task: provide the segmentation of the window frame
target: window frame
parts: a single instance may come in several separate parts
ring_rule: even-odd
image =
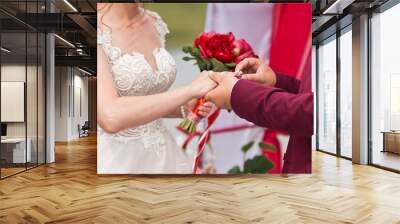
[[[2,168],[0,165],[0,181],[7,178],[40,166],[47,163],[47,92],[47,42],[48,44],[47,33],[39,30],[25,23],[23,26],[23,30],[15,31],[4,31],[0,29],[0,46],[2,39],[2,34],[7,33],[20,33],[25,35],[25,57],[25,86],[24,113],[25,133],[24,137],[25,141],[25,165],[22,170],[16,172],[5,176],[2,172]],[[28,81],[27,77],[28,73],[28,34],[32,34],[36,36],[36,50],[35,48],[36,55],[36,59],[34,63],[36,67],[35,71],[36,75],[36,90],[34,94],[36,95],[36,122],[36,136],[31,137],[36,139],[37,143],[36,148],[36,161],[33,163],[27,162],[28,132],[27,86]],[[43,91],[42,96],[45,96],[42,100],[43,105],[41,105],[43,110],[43,117],[39,117],[39,95],[39,66],[42,66],[41,74],[42,76]],[[45,154],[41,155],[43,161],[39,162],[39,119],[43,124],[43,143],[41,151]],[[39,2],[44,2],[40,0],[34,0],[29,3],[36,3],[36,12],[39,13]],[[1,80],[1,69],[3,60],[2,59],[2,54],[0,54],[0,82]],[[0,4],[0,11],[7,14],[12,15],[7,11],[3,9]],[[27,15],[27,0],[25,0],[25,16]],[[40,65],[39,56],[41,56],[44,63]],[[2,148],[0,143],[0,159],[1,157],[1,152]],[[39,48],[39,42],[40,40],[42,49]],[[21,22],[14,16],[15,21]],[[46,6],[46,13],[48,9]],[[39,55],[41,53],[44,55]],[[0,109],[1,111],[1,104]]]

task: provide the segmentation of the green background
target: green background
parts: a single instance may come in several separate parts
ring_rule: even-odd
[[[184,46],[191,45],[196,37],[204,30],[205,19],[206,13],[206,8],[207,4],[203,3],[146,3],[142,4],[143,8],[151,10],[157,12],[163,19],[170,29],[170,33],[167,37],[166,47],[170,49],[173,48],[181,48]]]

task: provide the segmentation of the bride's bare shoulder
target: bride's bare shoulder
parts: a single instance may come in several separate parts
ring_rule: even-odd
[[[146,9],[145,10],[145,11],[153,21],[156,26],[158,31],[163,38],[164,38],[164,36],[170,32],[167,25],[162,18],[157,12]]]

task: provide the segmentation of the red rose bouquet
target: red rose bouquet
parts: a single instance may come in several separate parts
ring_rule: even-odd
[[[221,34],[213,32],[203,32],[194,40],[194,46],[187,46],[183,48],[183,52],[190,55],[183,58],[186,61],[194,60],[201,71],[205,71],[205,70],[217,72],[229,71],[233,71],[239,62],[246,58],[257,57],[254,53],[251,47],[247,41],[243,39],[236,40],[233,34],[230,32],[226,34]],[[200,120],[198,113],[198,109],[205,101],[204,97],[198,100],[196,105],[180,125],[181,128],[189,133],[195,133],[197,124]]]

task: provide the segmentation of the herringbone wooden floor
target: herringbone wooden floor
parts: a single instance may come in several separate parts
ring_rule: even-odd
[[[296,175],[285,177],[279,175],[211,177],[143,176],[96,176],[96,139],[92,137],[80,141],[57,145],[57,163],[40,167],[7,179],[0,181],[0,223],[173,223],[374,223],[400,223],[400,175],[367,166],[352,165],[351,162],[320,153],[313,153],[313,175]]]

